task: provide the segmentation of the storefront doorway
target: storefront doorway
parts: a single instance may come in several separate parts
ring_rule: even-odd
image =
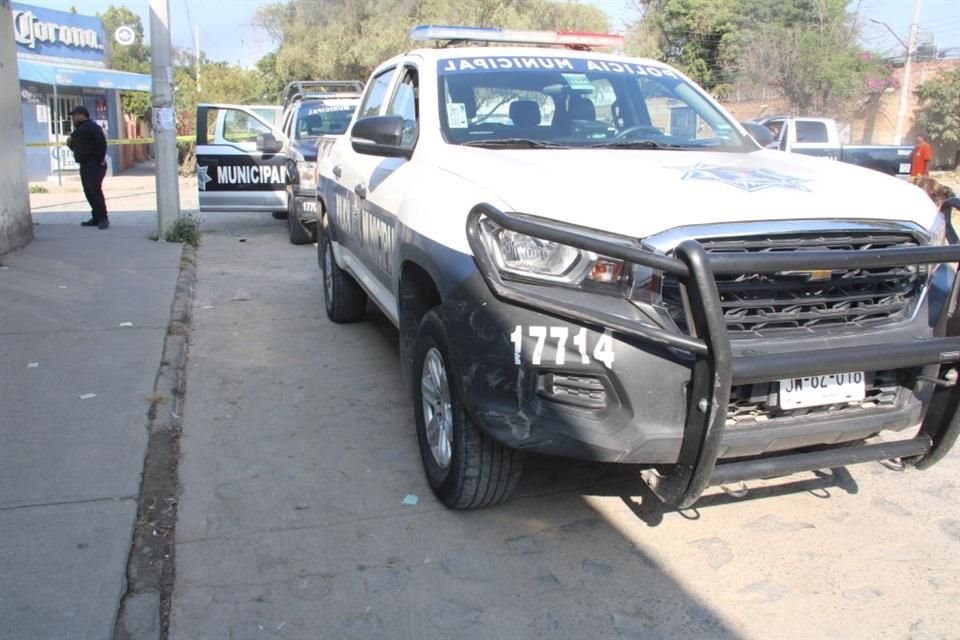
[[[69,114],[74,108],[83,104],[82,96],[62,95],[48,95],[48,107],[50,127],[49,132],[49,140],[54,143],[58,142],[63,143],[73,130],[72,118]],[[51,172],[79,170],[75,161],[72,152],[65,146],[50,146]]]

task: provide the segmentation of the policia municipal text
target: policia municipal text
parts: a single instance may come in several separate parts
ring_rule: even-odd
[[[109,221],[102,184],[107,168],[105,158],[107,147],[106,138],[101,126],[89,119],[89,111],[84,106],[77,106],[70,112],[74,128],[67,141],[67,145],[72,151],[79,167],[82,186],[87,200],[91,207],[92,216],[90,220],[82,222],[82,226],[97,227],[102,230],[109,228]]]

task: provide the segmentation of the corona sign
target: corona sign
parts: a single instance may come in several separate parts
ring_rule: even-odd
[[[15,4],[11,4],[15,39],[18,57],[34,59],[61,59],[90,65],[103,66],[105,44],[104,39],[104,29],[99,17],[85,16],[38,7]]]

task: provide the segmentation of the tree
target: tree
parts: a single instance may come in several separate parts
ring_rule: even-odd
[[[257,66],[264,76],[263,89],[278,92],[289,81],[308,78],[323,79],[366,79],[377,63],[410,48],[409,29],[416,24],[463,24],[509,28],[607,31],[607,17],[598,8],[572,3],[558,3],[547,0],[330,0],[320,3],[309,0],[288,0],[263,7],[258,11],[256,22],[278,45],[277,51],[261,59]]]
[[[931,142],[938,143],[960,143],[960,64],[951,69],[942,71],[919,86],[916,93],[921,102],[919,115],[917,123],[920,129],[926,132]],[[954,161],[954,168],[960,168],[960,148],[958,148]]]
[[[104,13],[99,15],[104,25],[106,38],[112,43],[108,65],[112,69],[136,73],[150,74],[150,53],[145,43],[144,30],[140,17],[129,9],[123,6],[115,7],[111,4]],[[120,94],[124,111],[138,118],[146,118],[151,108],[151,99],[149,94],[144,92],[124,92]],[[122,45],[115,42],[113,35],[120,26],[130,26],[137,36],[131,45]]]
[[[717,90],[724,82],[725,51],[729,40],[738,29],[738,13],[742,8],[742,0],[638,0],[638,7],[643,13],[643,19],[628,30],[628,53],[659,59],[678,67],[698,83],[711,90]]]
[[[866,54],[857,44],[857,29],[855,16],[846,12],[846,0],[786,0],[773,7],[765,0],[746,0],[748,7],[746,15],[761,20],[753,30],[742,29],[733,46],[735,53],[729,60],[730,74],[739,86],[756,86],[761,84],[778,90],[798,113],[814,115],[842,115],[848,112],[868,93],[867,78],[887,75],[877,68],[883,64]]]
[[[878,63],[867,56],[857,45],[857,27],[855,16],[847,12],[847,0],[636,0],[643,16],[628,31],[628,52],[657,58],[676,65],[709,90],[722,94],[734,87],[741,88],[769,87],[779,91],[796,111],[808,114],[842,114],[866,92],[864,80],[871,75],[885,75],[877,70]]]

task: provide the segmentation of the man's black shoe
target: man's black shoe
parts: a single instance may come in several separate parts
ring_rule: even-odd
[[[104,230],[108,228],[110,224],[108,219],[106,218],[102,218],[98,223],[98,227],[100,230]]]
[[[81,226],[91,227],[95,226],[99,226],[99,222],[96,218],[92,218],[86,221],[82,222],[81,221]]]

